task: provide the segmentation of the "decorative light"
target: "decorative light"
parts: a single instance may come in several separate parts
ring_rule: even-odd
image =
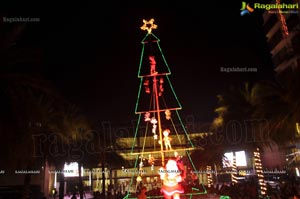
[[[237,183],[237,175],[236,177],[237,173],[236,158],[235,154],[233,157],[232,168],[231,175],[231,179],[233,183]]]
[[[150,154],[149,153],[148,162],[151,166],[151,170],[153,171],[155,162],[155,158]]]
[[[156,132],[157,125],[155,124],[153,124],[152,133],[155,134]]]
[[[144,19],[143,20],[143,24],[144,22],[143,26],[140,27],[142,31],[143,30],[147,30],[148,34],[151,34],[152,30],[153,29],[157,29],[157,25],[155,23],[154,25],[154,20],[153,18],[148,21]]]
[[[174,153],[175,158],[176,158],[180,155],[179,154],[176,150]]]
[[[152,75],[157,74],[156,69],[156,64],[155,57],[153,56],[149,56],[150,68],[150,74]]]
[[[145,92],[149,94],[150,92],[149,84],[149,80],[147,79],[145,79],[144,84],[143,84],[145,88]]]
[[[287,36],[289,35],[288,28],[287,28],[285,16],[282,14],[282,11],[279,5],[281,4],[280,0],[276,0],[277,7],[278,9],[279,17],[281,22],[282,30],[286,37]]]
[[[181,193],[184,193],[184,189],[183,188],[179,183],[183,180],[183,176],[181,176],[180,168],[178,166],[176,161],[171,159],[169,159],[165,167],[166,168],[161,167],[159,171],[160,177],[160,178],[162,181],[163,185],[161,190],[165,197],[166,198],[168,198],[179,199]]]
[[[207,166],[207,170],[206,168],[207,172],[207,178],[208,188],[210,188],[211,187],[213,182],[212,179],[212,170],[211,166]]]
[[[260,194],[263,198],[266,194],[267,190],[266,184],[264,180],[264,177],[262,167],[261,159],[259,149],[258,147],[257,149],[254,153],[254,160],[256,175],[257,173],[260,189]]]
[[[152,117],[150,121],[151,122],[153,126],[152,127],[152,133],[155,134],[156,134],[156,130],[157,126],[156,123],[157,125],[157,121],[155,117]]]
[[[141,182],[142,180],[141,176],[140,175],[136,178],[137,182]]]
[[[150,122],[153,124],[157,124],[157,121],[155,117],[152,117]]]
[[[144,119],[146,122],[151,120],[150,117],[150,113],[148,112],[146,112],[144,118]]]
[[[163,85],[164,81],[162,77],[161,76],[159,83],[160,81],[159,90],[159,96],[162,96],[162,94],[164,91]]]
[[[169,137],[170,131],[171,130],[167,129],[163,131],[164,138],[163,139],[165,146],[166,150],[172,150],[171,144],[171,140],[173,140]]]
[[[171,118],[171,114],[170,110],[166,110],[165,112],[165,116],[167,120],[170,120]]]
[[[144,165],[142,161],[139,163],[139,167],[142,168]]]

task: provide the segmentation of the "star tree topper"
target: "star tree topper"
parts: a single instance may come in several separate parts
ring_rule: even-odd
[[[143,26],[139,27],[143,30],[147,30],[148,34],[151,34],[152,30],[153,29],[157,29],[157,25],[155,23],[154,25],[154,20],[153,18],[148,21],[144,19],[143,20],[143,24],[144,22]]]

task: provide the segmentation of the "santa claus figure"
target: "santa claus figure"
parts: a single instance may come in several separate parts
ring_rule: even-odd
[[[176,160],[169,159],[167,163],[165,167],[166,168],[160,168],[159,172],[161,180],[162,180],[163,184],[161,190],[164,195],[164,198],[167,199],[172,199],[170,198],[176,199],[180,199],[180,194],[184,193],[184,190],[181,184],[179,183],[183,180],[182,178],[180,169],[178,167]]]

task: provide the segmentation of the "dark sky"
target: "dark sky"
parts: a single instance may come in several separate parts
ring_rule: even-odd
[[[217,1],[202,2],[192,1],[172,1],[168,2],[142,1],[138,3],[131,3],[116,1],[104,4],[98,3],[75,2],[71,4],[33,5],[22,5],[15,9],[11,7],[6,10],[2,8],[3,16],[17,17],[21,16],[41,18],[39,23],[28,23],[23,40],[29,48],[41,48],[44,55],[42,65],[27,72],[39,71],[47,79],[68,99],[78,105],[88,117],[95,121],[109,121],[117,123],[126,123],[135,118],[134,110],[139,82],[137,73],[141,49],[141,41],[146,33],[141,31],[142,19],[154,18],[158,28],[153,33],[161,39],[160,45],[172,72],[170,77],[177,95],[183,107],[182,116],[193,115],[196,120],[210,122],[214,116],[214,109],[217,105],[216,95],[233,84],[261,79],[269,79],[272,75],[272,67],[270,63],[264,36],[261,28],[262,20],[260,13],[253,13],[248,16],[240,16],[241,1]],[[254,67],[258,69],[258,73],[228,73],[220,72],[220,67]]]

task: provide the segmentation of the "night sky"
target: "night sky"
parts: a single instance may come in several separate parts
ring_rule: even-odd
[[[134,111],[139,83],[137,73],[141,49],[141,41],[146,33],[140,30],[142,19],[154,18],[158,28],[153,33],[161,39],[160,45],[172,72],[170,77],[177,95],[183,107],[182,116],[193,115],[197,121],[210,122],[215,115],[214,110],[217,104],[216,95],[233,84],[239,84],[245,81],[252,81],[272,78],[273,70],[264,35],[261,27],[262,21],[261,14],[256,12],[246,16],[240,16],[241,1],[217,1],[202,2],[193,1],[162,2],[149,1],[134,3],[114,1],[105,4],[97,3],[82,3],[42,5],[22,5],[17,8],[11,6],[6,9],[2,7],[2,16],[13,17],[40,17],[40,23],[28,23],[23,35],[16,46],[24,46],[30,49],[39,49],[42,53],[42,62],[38,65],[23,66],[14,70],[30,73],[39,73],[56,87],[63,96],[80,107],[83,113],[92,121],[108,121],[118,124],[127,123],[136,118]],[[254,67],[258,69],[258,73],[230,73],[220,72],[220,67]]]

